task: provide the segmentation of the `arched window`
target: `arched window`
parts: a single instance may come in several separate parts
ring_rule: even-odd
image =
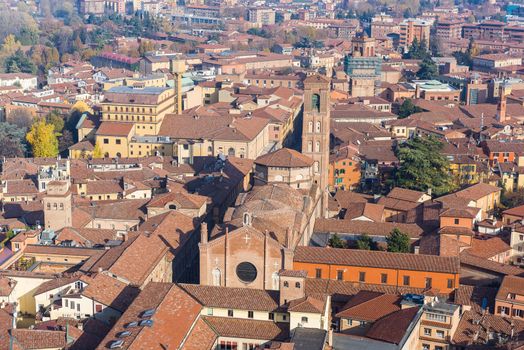
[[[250,213],[247,213],[247,212],[243,214],[243,225],[246,226],[250,226],[251,224],[251,217]]]
[[[311,120],[308,124],[308,132],[311,133],[313,132],[313,123]]]
[[[320,141],[316,141],[315,148],[315,152],[320,152]]]
[[[221,271],[217,268],[215,268],[212,270],[213,286],[220,286],[221,284]]]
[[[279,276],[277,272],[274,272],[272,275],[272,289],[274,290],[278,290],[279,288]]]
[[[283,286],[287,288],[288,286],[289,288],[289,284],[288,281],[285,281],[283,284]]]
[[[283,181],[283,176],[279,175],[275,175],[274,180],[274,181],[278,182]]]
[[[315,131],[316,133],[320,133],[321,131],[321,122],[319,121],[317,121],[315,127]]]
[[[175,204],[171,203],[170,205],[169,203],[168,209],[172,210],[176,210],[177,208],[177,206]]]
[[[235,149],[233,148],[229,148],[228,151],[228,156],[235,156]]]
[[[56,210],[57,210],[58,206],[57,207],[57,203],[53,203],[53,209]]]
[[[312,97],[311,103],[311,107],[313,111],[320,112],[320,95],[318,94],[313,94]]]
[[[213,154],[213,149],[210,145],[208,148],[208,155],[212,156]]]
[[[301,286],[300,282],[296,282],[295,285],[296,288],[301,288]]]
[[[119,152],[117,152],[116,155],[117,158],[120,158],[121,157],[121,153]]]
[[[312,147],[313,149],[312,145],[312,141],[308,141],[308,152],[312,152],[313,151]]]

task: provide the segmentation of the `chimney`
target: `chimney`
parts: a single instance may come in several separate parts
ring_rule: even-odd
[[[201,244],[207,244],[208,240],[208,229],[207,224],[206,222],[202,222],[200,228],[201,240]]]

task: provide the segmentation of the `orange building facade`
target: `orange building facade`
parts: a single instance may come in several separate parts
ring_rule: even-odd
[[[334,155],[330,157],[330,161],[328,173],[330,190],[338,189],[349,190],[356,188],[359,184],[361,175],[360,163],[357,157],[348,156],[346,151],[344,156],[338,156]]]
[[[316,278],[375,284],[380,284],[392,286],[418,288],[422,290],[433,290],[439,293],[447,294],[459,287],[459,258],[402,253],[393,253],[374,251],[312,247],[296,247],[293,269],[306,271],[309,278]],[[378,262],[383,266],[373,266]]]

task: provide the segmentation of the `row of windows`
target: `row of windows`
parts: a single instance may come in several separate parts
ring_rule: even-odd
[[[221,341],[217,348],[220,350],[239,350],[238,343],[233,341]],[[251,343],[243,343],[242,346],[241,350],[253,350],[257,348],[258,348],[259,344]]]
[[[360,270],[359,275],[359,282],[366,282],[366,272]],[[381,284],[388,284],[388,274],[382,272],[381,277]],[[425,288],[432,288],[432,278],[426,276],[425,281]],[[410,286],[411,284],[410,276],[403,276],[403,286]],[[337,275],[336,280],[344,280],[344,270],[337,270]],[[317,268],[315,272],[315,277],[319,279],[322,278],[322,269]],[[447,288],[454,288],[454,279],[447,279]]]
[[[445,334],[445,332],[441,330],[436,330],[436,337],[440,338],[444,338]],[[428,328],[424,328],[424,335],[427,336],[432,336],[432,329]]]
[[[308,141],[308,147],[307,145],[308,152],[313,152],[313,143],[312,141]],[[320,152],[320,141],[316,141],[315,146],[315,152]]]
[[[422,349],[425,350],[430,350],[430,344],[422,344]],[[434,350],[444,350],[443,346],[436,346],[435,345]]]
[[[320,133],[321,131],[321,122],[319,121],[318,120],[315,124],[315,131],[316,133]],[[313,132],[313,122],[311,121],[309,122],[308,123],[308,132],[311,133]]]
[[[64,205],[63,203],[59,203],[59,206],[57,203],[53,203],[53,205],[50,204],[52,203],[47,203],[47,210],[52,210],[50,209],[57,210],[58,210],[58,207],[60,210],[64,210]]]
[[[108,138],[104,138],[103,140],[103,144],[109,144],[109,140]],[[115,144],[120,145],[121,143],[121,139],[115,139]]]
[[[268,312],[268,319],[270,320],[274,320],[275,318],[275,317],[274,313],[270,312],[269,314]],[[207,315],[209,316],[213,316],[213,310],[212,308],[208,308],[207,311]],[[253,319],[254,317],[254,311],[248,311],[248,318]],[[228,317],[234,317],[234,310],[230,309],[228,311]],[[287,318],[287,316],[286,315],[282,315],[283,320],[285,321]]]
[[[121,106],[120,107],[116,106],[112,108],[113,107],[109,106],[107,107],[107,111],[112,111],[110,110],[124,112],[135,112],[135,107],[125,107],[125,108]],[[144,107],[136,107],[136,112],[139,112],[146,113],[146,108]],[[149,113],[153,113],[153,108],[149,108]]]
[[[135,121],[135,116],[133,115],[130,116],[126,114],[124,119],[124,115],[115,115],[113,120],[118,121],[118,120],[123,121],[124,121],[125,118],[125,121]],[[136,121],[140,121],[145,122],[146,117],[144,116],[136,116]],[[111,115],[107,115],[107,120],[112,120],[111,117]],[[149,118],[149,122],[153,122],[153,117],[150,116]]]

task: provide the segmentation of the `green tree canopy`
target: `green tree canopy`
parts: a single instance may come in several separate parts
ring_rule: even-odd
[[[420,79],[429,80],[437,78],[439,74],[438,69],[438,68],[435,63],[431,58],[428,57],[423,59],[422,63],[420,64],[420,68],[417,72],[417,77]]]
[[[26,73],[35,74],[37,69],[35,65],[27,55],[19,48],[14,54],[8,57],[5,61],[4,65],[7,73],[16,73],[21,72]]]
[[[53,125],[56,133],[61,133],[64,128],[64,119],[58,112],[54,111],[52,111],[46,115],[46,122]]]
[[[403,55],[403,58],[408,59],[421,59],[430,58],[431,54],[429,53],[427,45],[427,41],[424,39],[419,42],[417,38],[415,37],[412,42],[410,46],[408,51]]]
[[[32,152],[34,157],[56,157],[58,154],[58,141],[56,131],[55,133],[54,125],[46,122],[45,119],[40,119],[34,123],[31,127],[30,131],[27,133],[26,138],[32,148]]]
[[[410,253],[410,239],[408,235],[397,228],[394,228],[386,239],[388,245],[387,250],[389,252],[395,252]]]
[[[369,235],[365,234],[364,234],[358,238],[356,242],[357,248],[357,249],[364,250],[377,250],[377,245]]]
[[[399,167],[395,170],[394,179],[394,185],[414,190],[423,191],[430,189],[437,196],[451,192],[457,187],[449,170],[449,162],[446,157],[441,154],[443,143],[433,136],[428,137],[416,137],[398,145],[395,150],[396,155],[399,160]]]
[[[346,242],[343,240],[335,233],[329,240],[328,243],[329,246],[333,248],[346,248]]]
[[[405,118],[415,113],[422,112],[423,110],[419,107],[413,104],[413,103],[411,99],[405,99],[399,108],[399,114],[398,112],[400,119],[401,119]]]
[[[16,157],[24,157],[26,151],[26,147],[25,138],[26,128],[21,128],[9,123],[5,122],[0,122],[0,143],[2,146],[0,149],[0,157],[5,157],[9,158]]]

